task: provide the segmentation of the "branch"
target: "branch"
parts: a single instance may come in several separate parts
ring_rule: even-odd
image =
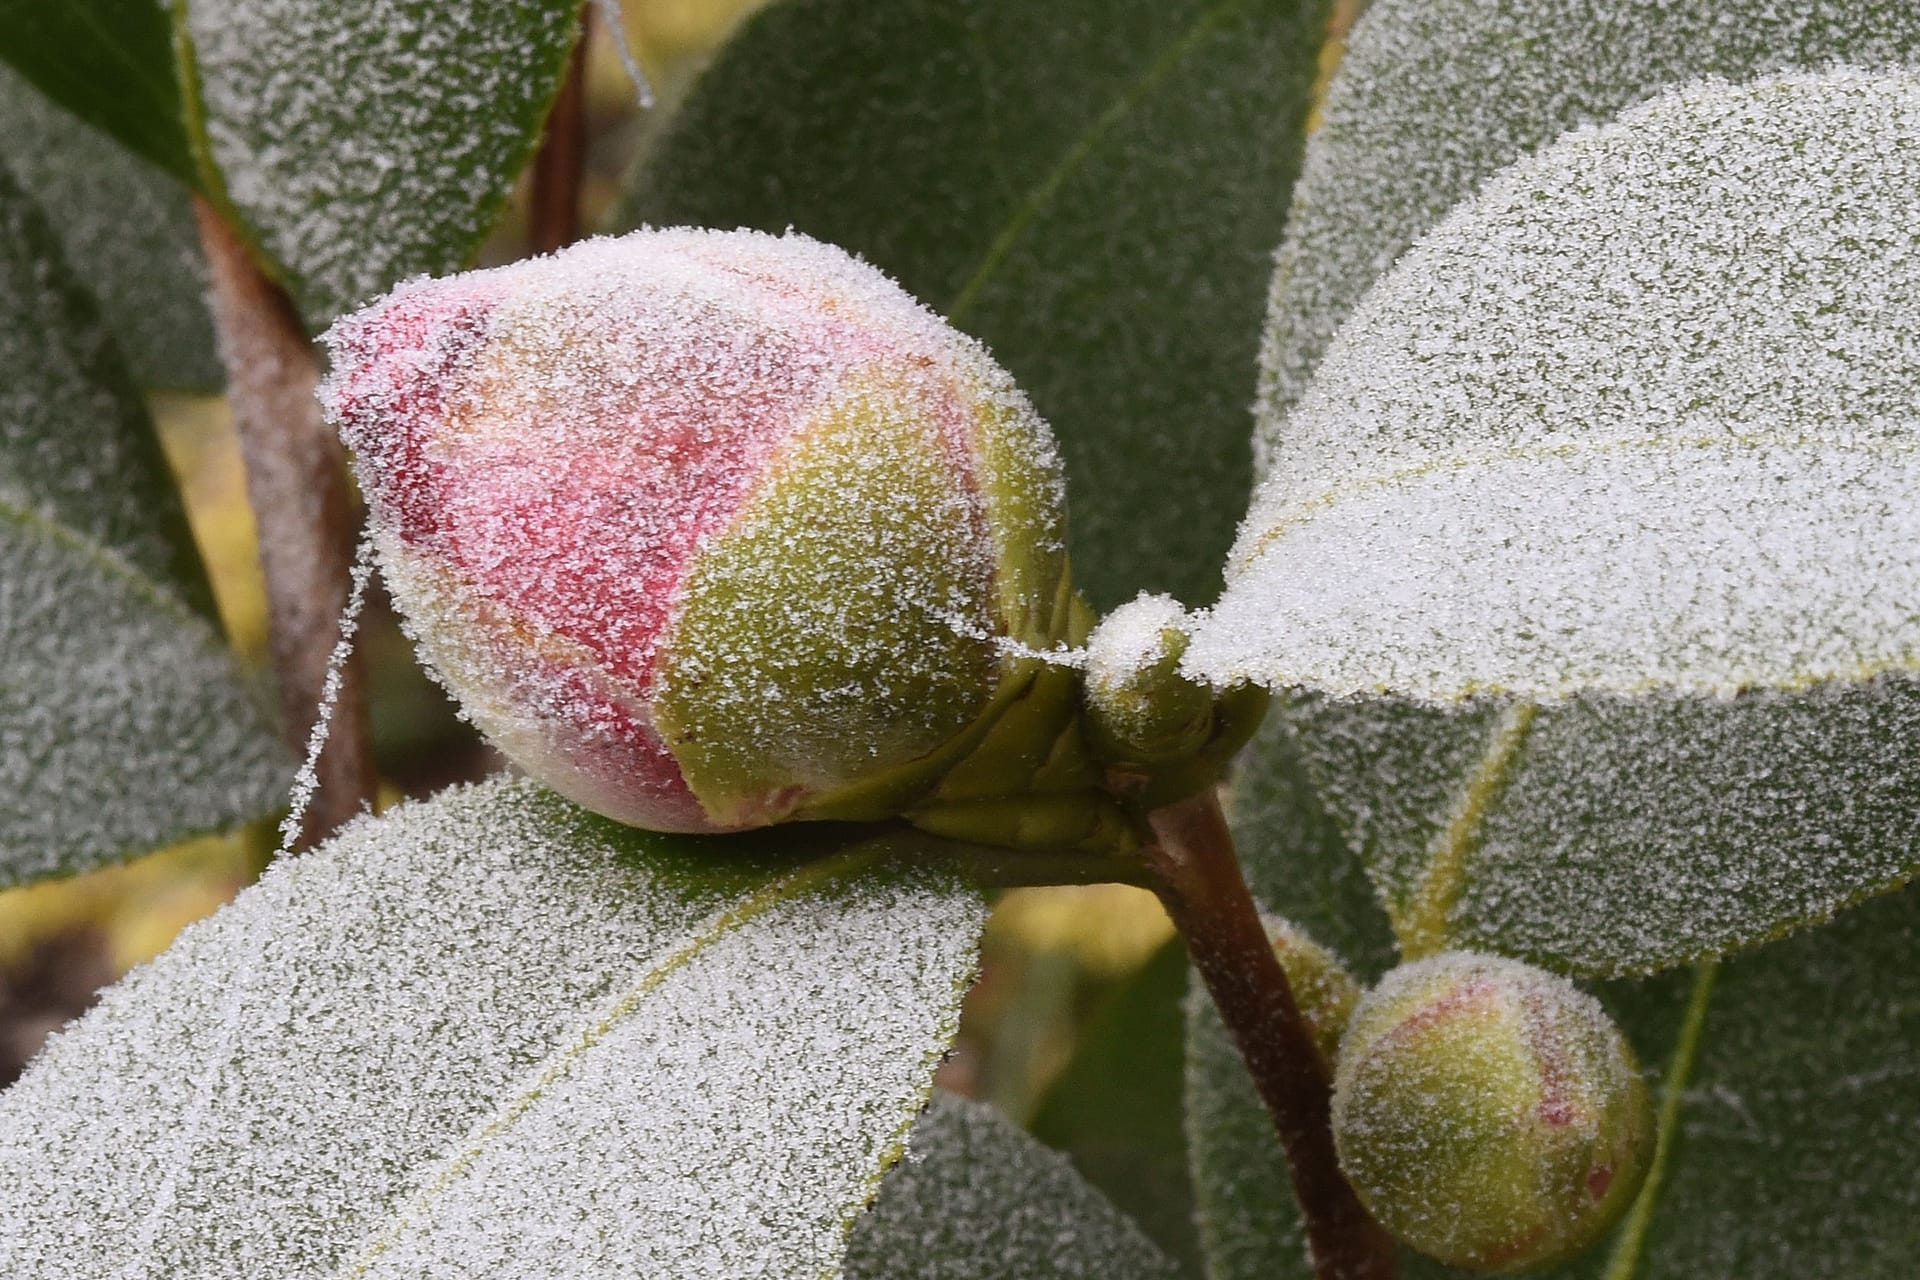
[[[256,522],[268,602],[271,656],[279,690],[281,732],[296,752],[303,752],[316,712],[349,583],[355,522],[343,451],[322,418],[314,395],[319,369],[303,323],[288,293],[266,277],[232,228],[211,205],[195,199],[200,238],[210,268],[212,309]],[[345,669],[328,742],[317,764],[318,790],[296,847],[309,847],[355,814],[373,797],[376,783],[358,658]]]
[[[1385,1232],[1368,1214],[1339,1169],[1330,1126],[1330,1086],[1327,1071],[1262,926],[1234,854],[1232,840],[1213,789],[1209,788],[1148,815],[1156,840],[1144,853],[1161,882],[1158,889],[1271,1114],[1287,1155],[1315,1269],[1321,1280],[1394,1280],[1398,1251]]]
[[[543,139],[533,161],[528,216],[529,248],[536,254],[550,253],[573,243],[580,234],[580,190],[584,167],[587,136],[585,105],[586,62],[592,26],[592,7],[582,9],[579,34],[571,54],[567,73],[544,126]]]

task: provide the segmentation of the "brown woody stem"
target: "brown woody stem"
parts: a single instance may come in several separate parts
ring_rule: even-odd
[[[581,13],[580,30],[563,84],[550,110],[532,167],[528,219],[529,248],[535,253],[550,253],[573,243],[580,234],[580,194],[587,139],[585,96],[586,61],[592,26],[592,8],[586,6]]]
[[[267,596],[271,655],[278,685],[283,735],[296,752],[303,752],[316,714],[349,585],[355,538],[353,502],[340,445],[324,422],[314,395],[319,368],[304,325],[287,292],[265,275],[222,214],[204,200],[196,200],[196,216],[211,279],[212,309],[257,527]],[[358,659],[345,669],[327,744],[317,764],[318,789],[295,847],[306,847],[323,838],[373,798],[376,782]]]
[[[1270,1111],[1288,1159],[1316,1273],[1323,1280],[1392,1280],[1397,1271],[1397,1252],[1390,1238],[1366,1211],[1339,1169],[1330,1126],[1330,1085],[1327,1070],[1263,928],[1235,856],[1231,837],[1212,787],[1149,814],[1154,839],[1144,856],[1159,880],[1158,891]]]

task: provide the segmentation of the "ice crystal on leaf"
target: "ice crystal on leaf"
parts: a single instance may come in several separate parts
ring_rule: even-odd
[[[1920,588],[1914,418],[1920,371],[1920,79],[1840,70],[1683,89],[1509,167],[1419,244],[1367,297],[1327,355],[1242,529],[1224,599],[1199,632],[1188,661],[1209,679],[1251,678],[1306,694],[1307,756],[1396,909],[1440,933],[1598,971],[1661,965],[1770,935],[1911,874],[1919,781],[1904,750],[1920,723],[1911,671],[1920,631],[1908,603]],[[1413,771],[1454,781],[1402,837],[1381,841],[1379,823],[1395,804],[1371,760],[1422,718],[1463,732],[1423,736]],[[1478,736],[1477,764],[1441,764]]]
[[[952,1033],[984,913],[978,894],[921,857],[896,863],[878,846],[845,849],[808,864],[745,847],[642,833],[595,818],[522,781],[476,787],[356,823],[321,849],[275,867],[251,890],[111,991],[0,1099],[0,1272],[10,1277],[425,1277],[829,1275],[838,1267],[847,1227],[897,1153]]]
[[[0,171],[0,448],[0,714],[0,887],[48,874],[79,869],[262,814],[279,804],[290,768],[254,706],[217,631],[209,589],[151,424],[92,302],[63,265],[53,229],[5,173]]]
[[[196,0],[181,7],[191,44],[208,150],[228,196],[270,257],[284,267],[308,318],[322,323],[413,274],[464,266],[493,222],[538,135],[537,126],[561,83],[566,55],[578,28],[579,0],[380,0]]]
[[[1172,1280],[1178,1270],[1140,1228],[1081,1177],[1066,1156],[1047,1148],[987,1106],[938,1092],[930,1109],[913,1130],[909,1156],[886,1178],[874,1207],[854,1228],[847,1257],[846,1280],[1011,1280]]]
[[[1412,243],[1496,170],[1579,124],[1601,122],[1663,90],[1709,75],[1740,81],[1778,70],[1910,64],[1920,59],[1920,8],[1905,0],[1375,0],[1353,31],[1297,187],[1273,278],[1262,354],[1257,442],[1263,470],[1290,441],[1286,422],[1336,331],[1378,276]]]

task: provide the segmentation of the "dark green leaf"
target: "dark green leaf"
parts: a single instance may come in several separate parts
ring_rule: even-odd
[[[167,7],[159,0],[0,0],[0,56],[56,102],[184,182],[195,178],[175,69]]]
[[[1049,1091],[1030,1125],[1039,1140],[1068,1154],[1079,1171],[1182,1265],[1198,1263],[1182,1115],[1183,1071],[1181,1000],[1186,987],[1187,963],[1184,945],[1175,939],[1163,945],[1145,965],[1105,998],[1076,1042],[1074,1054]]]
[[[11,141],[3,160],[23,189],[44,212],[64,248],[67,263],[95,297],[139,385],[150,388],[206,390],[219,387],[223,377],[204,300],[206,280],[187,188],[48,100],[14,71],[0,66],[0,132]]]
[[[1049,1151],[987,1106],[938,1093],[930,1110],[913,1131],[909,1155],[886,1179],[871,1213],[855,1225],[846,1261],[847,1280],[1172,1280],[1178,1272],[1130,1220],[1077,1175],[1065,1158]]]
[[[191,0],[184,25],[192,43],[203,146],[221,178],[225,196],[271,261],[278,264],[309,320],[320,325],[417,273],[443,273],[469,264],[535,145],[547,110],[558,90],[578,27],[579,0]]]
[[[82,867],[260,815],[282,804],[291,767],[247,692],[216,628],[208,586],[151,424],[91,301],[63,267],[52,231],[10,179],[0,172],[0,798],[0,885]]]
[[[319,850],[276,864],[258,884],[113,990],[0,1098],[0,1273],[12,1278],[136,1275],[201,1280],[271,1276],[436,1277],[804,1277],[834,1274],[851,1222],[900,1151],[954,1030],[986,910],[978,892],[928,857],[791,829],[745,840],[656,835],[598,819],[525,782],[492,782],[354,824]]]
[[[1001,0],[965,5],[920,0],[874,5],[852,0],[786,0],[752,19],[704,75],[640,171],[621,222],[795,228],[861,253],[992,347],[1059,434],[1070,474],[1075,575],[1097,605],[1110,606],[1143,587],[1208,599],[1248,483],[1245,430],[1261,285],[1299,160],[1303,119],[1328,5],[1322,0]]]

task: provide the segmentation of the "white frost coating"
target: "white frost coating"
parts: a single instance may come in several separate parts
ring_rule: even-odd
[[[854,1228],[847,1258],[846,1280],[1172,1280],[1179,1271],[1141,1229],[1080,1176],[1066,1156],[1048,1149],[987,1106],[941,1092],[913,1131],[909,1156],[889,1174],[872,1209]]]
[[[534,144],[542,116],[561,82],[580,7],[577,0],[195,0],[186,7],[209,145],[229,195],[270,255],[289,270],[309,318],[323,321],[413,274],[462,266],[485,234]]]
[[[0,172],[0,547],[0,887],[125,856],[265,813],[278,806],[290,767],[249,697],[213,623],[211,601],[159,443],[98,316],[62,265],[52,228]]]
[[[280,854],[289,853],[298,837],[319,784],[317,766],[329,738],[347,663],[351,658],[368,586],[374,569],[372,536],[364,531],[358,542],[350,576],[349,591],[336,627],[337,638],[330,652],[314,722],[309,731],[303,762],[295,777],[287,812],[279,827]]]
[[[651,110],[656,104],[652,86],[633,48],[624,19],[621,0],[593,0],[594,6],[608,30],[622,65],[635,92],[637,104],[642,111]]]
[[[951,1035],[984,912],[976,894],[930,868],[880,867],[856,852],[809,865],[760,863],[739,848],[643,834],[593,819],[527,783],[493,783],[355,823],[324,847],[285,864],[117,987],[0,1098],[0,1272],[14,1278],[70,1276],[745,1277],[832,1274],[849,1218],[869,1198]],[[143,1253],[131,1248],[164,1180],[176,1188]],[[196,1080],[210,1103],[191,1143],[176,1138]]]
[[[1228,590],[1188,655],[1192,669],[1219,683],[1242,677],[1342,694],[1382,691],[1439,702],[1493,690],[1551,699],[1583,690],[1729,692],[1748,686],[1788,687],[1908,668],[1920,642],[1919,471],[1913,451],[1920,352],[1920,79],[1843,70],[1734,88],[1709,83],[1677,92],[1508,168],[1384,277],[1341,334],[1288,425],[1289,446],[1261,489],[1234,553]]]
[[[1085,665],[1089,682],[1109,688],[1123,688],[1167,654],[1166,631],[1185,633],[1190,625],[1187,611],[1170,595],[1143,593],[1102,618],[1087,639]]]
[[[1291,444],[1286,421],[1333,337],[1369,286],[1402,252],[1491,174],[1578,124],[1603,121],[1667,88],[1713,74],[1738,82],[1779,70],[1908,64],[1920,61],[1920,7],[1909,0],[1375,0],[1353,31],[1298,183],[1273,279],[1263,348],[1256,448],[1262,472]]]

